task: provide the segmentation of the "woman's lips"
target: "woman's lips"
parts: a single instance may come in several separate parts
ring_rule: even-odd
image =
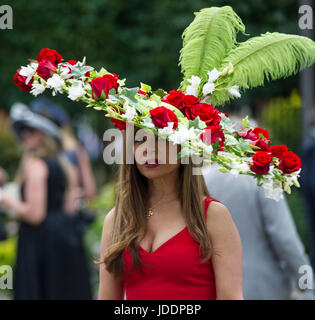
[[[152,160],[154,159],[149,159],[145,162],[144,166],[147,168],[154,168],[160,165],[158,162],[158,161],[157,157],[156,159]]]

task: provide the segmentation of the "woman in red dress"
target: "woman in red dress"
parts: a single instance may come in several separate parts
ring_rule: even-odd
[[[123,163],[120,168],[116,205],[106,216],[104,221],[101,246],[99,299],[110,300],[204,300],[227,299],[243,299],[242,288],[242,253],[240,237],[228,209],[223,205],[210,197],[202,175],[193,173],[194,165],[190,157],[187,164],[182,163],[181,159],[176,160],[176,154],[181,147],[165,141],[166,148],[159,147],[160,138],[154,137],[153,133],[146,133],[147,141],[137,141],[133,135],[128,135],[124,132]],[[128,164],[126,145],[130,148],[135,160],[134,164]]]

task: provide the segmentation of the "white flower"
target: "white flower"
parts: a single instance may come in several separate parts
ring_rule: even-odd
[[[205,145],[204,149],[205,153],[210,154],[213,152],[213,148],[212,145]]]
[[[36,71],[37,70],[32,67],[33,66],[28,65],[27,67],[23,66],[21,66],[21,70],[19,72],[20,75],[23,76],[27,77],[25,83],[28,84],[29,82],[33,77]]]
[[[148,128],[153,128],[155,127],[153,123],[151,118],[149,117],[145,117],[147,118],[143,118],[142,124]]]
[[[232,169],[229,171],[231,175],[238,176],[240,172],[247,172],[249,171],[249,167],[247,163],[241,163],[233,161],[230,165]]]
[[[192,76],[191,78],[187,80],[193,87],[197,87],[198,88],[200,84],[201,80],[199,76]]]
[[[127,101],[125,101],[124,106],[125,109],[126,107],[126,111],[123,115],[122,113],[122,117],[126,119],[131,122],[136,114],[136,109],[132,106],[129,105]]]
[[[283,191],[280,185],[276,183],[271,179],[266,179],[268,180],[263,180],[262,184],[266,198],[269,198],[278,201],[283,198]]]
[[[71,69],[69,67],[61,65],[59,70],[60,72],[60,77],[63,79],[68,79],[72,76],[71,71]]]
[[[230,94],[238,98],[242,97],[241,96],[240,92],[239,91],[239,86],[237,85],[230,87],[228,90]]]
[[[226,66],[220,74],[222,75],[222,76],[227,74],[231,74],[234,70],[233,64],[230,62],[229,62],[228,66]]]
[[[65,84],[64,80],[57,74],[54,74],[52,77],[47,80],[47,86],[52,89],[54,89],[53,95],[55,95],[57,91],[58,92],[62,93],[62,86],[66,85]]]
[[[36,96],[44,92],[45,90],[45,89],[44,85],[40,84],[32,84],[32,88],[31,93],[35,96]]]
[[[69,98],[74,101],[75,100],[85,95],[86,93],[83,87],[82,86],[81,82],[74,82],[70,88],[69,87],[69,91],[68,98]]]
[[[38,67],[38,63],[36,62],[32,62],[28,65],[36,71],[37,67]]]
[[[197,97],[198,95],[198,88],[195,87],[191,85],[190,85],[186,87],[186,94],[189,95],[193,95]]]
[[[214,84],[209,82],[207,83],[203,86],[203,87],[202,91],[204,96],[208,95],[210,92],[210,94],[214,92],[215,88]]]
[[[180,123],[179,122],[178,130],[174,131],[169,137],[169,141],[171,141],[176,144],[180,144],[185,142],[189,140],[192,140],[196,138],[196,135],[193,127],[189,128],[189,129],[184,125]]]
[[[159,134],[164,135],[168,135],[172,134],[174,130],[173,131],[173,126],[174,122],[168,122],[166,127],[160,128],[158,130]]]
[[[228,70],[228,74],[229,74],[233,73],[234,69],[233,65],[230,61],[227,68]]]
[[[211,71],[209,71],[207,72],[208,76],[208,82],[212,83],[212,82],[216,81],[219,77],[221,73],[215,68]]]
[[[186,94],[191,95],[198,96],[198,91],[201,80],[199,76],[192,76],[191,78],[187,80],[190,84],[186,89]]]

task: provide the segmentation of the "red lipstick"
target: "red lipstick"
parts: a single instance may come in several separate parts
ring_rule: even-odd
[[[153,159],[149,159],[145,162],[144,166],[147,168],[154,168],[158,166],[159,166],[158,160],[156,157],[153,161]]]

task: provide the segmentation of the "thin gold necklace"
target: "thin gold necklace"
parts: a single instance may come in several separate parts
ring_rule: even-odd
[[[148,218],[152,216],[154,214],[153,209],[155,207],[161,202],[163,198],[159,201],[159,202],[152,207],[150,207],[148,208],[148,212],[146,213],[146,217]],[[172,199],[166,202],[167,203],[171,201],[177,199],[175,198]]]

